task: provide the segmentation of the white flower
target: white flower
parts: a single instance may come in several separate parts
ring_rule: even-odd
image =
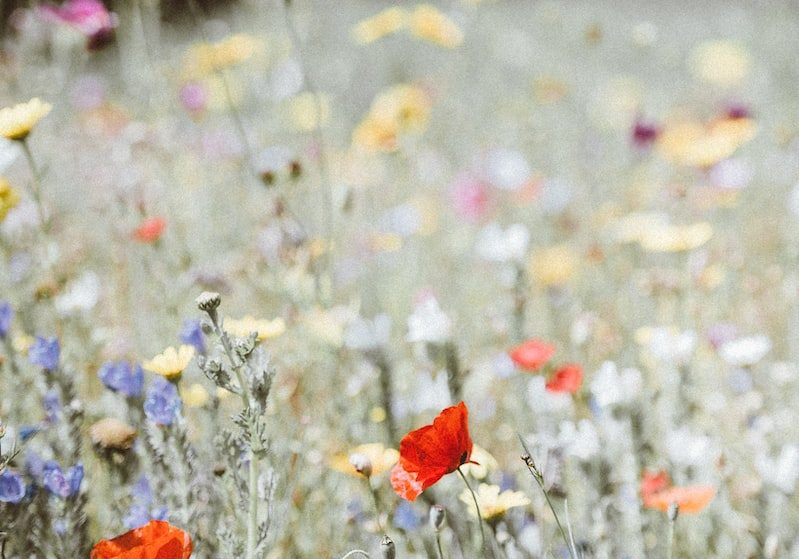
[[[0,174],[4,173],[18,157],[21,151],[17,142],[10,141],[4,138],[0,138]]]
[[[561,423],[558,439],[568,455],[575,457],[583,461],[588,461],[599,453],[600,449],[600,443],[598,434],[594,426],[590,421],[584,419],[579,422],[577,426],[571,421],[565,421]]]
[[[519,224],[510,225],[505,231],[495,222],[484,227],[479,233],[475,248],[478,256],[486,260],[500,262],[522,262],[526,255],[529,243],[530,234],[526,226]]]
[[[434,380],[429,372],[419,372],[414,378],[415,393],[412,399],[409,403],[409,408],[416,414],[429,410],[440,410],[450,405],[447,383],[447,377],[445,372],[440,372]]]
[[[692,331],[679,332],[672,328],[667,327],[641,328],[640,336],[651,355],[661,363],[669,363],[684,364],[689,360],[696,346],[697,335]]]
[[[547,391],[545,386],[546,382],[546,378],[542,375],[536,375],[531,378],[528,384],[528,400],[531,408],[541,412],[556,412],[569,410],[573,404],[573,399],[571,395],[567,393],[555,393]]]
[[[776,459],[772,459],[765,455],[758,456],[756,460],[756,468],[765,481],[775,486],[786,494],[792,494],[799,476],[799,447],[793,444],[789,444],[782,447],[780,454]]]
[[[692,432],[688,427],[681,427],[680,429],[670,432],[666,437],[666,446],[668,454],[671,460],[675,465],[690,466],[697,466],[710,464],[712,463],[716,453],[710,437]]]
[[[63,316],[88,311],[92,309],[96,305],[99,298],[99,292],[100,284],[97,275],[91,271],[86,271],[78,278],[69,284],[65,290],[55,298],[54,304],[58,313]]]
[[[532,176],[532,170],[524,155],[517,151],[502,149],[496,149],[488,154],[485,163],[484,170],[484,174],[487,181],[497,188],[504,190],[517,190]]]
[[[442,311],[436,298],[432,296],[427,296],[415,308],[413,313],[408,319],[408,333],[407,340],[410,342],[426,342],[436,344],[442,344],[449,340],[451,336],[451,328],[452,324],[450,318]]]
[[[601,409],[633,401],[640,393],[643,384],[641,374],[637,369],[628,368],[619,373],[615,362],[607,361],[594,373],[590,388],[596,403]]]
[[[741,159],[732,158],[723,160],[715,165],[709,172],[709,178],[711,183],[717,188],[732,189],[742,189],[749,185],[754,176],[754,170],[751,164],[746,161]]]
[[[771,350],[772,346],[770,339],[765,335],[740,338],[724,343],[719,350],[720,357],[728,364],[734,366],[748,366],[753,365],[759,361]]]
[[[389,316],[381,313],[371,320],[360,318],[356,319],[349,324],[345,332],[345,345],[351,349],[362,350],[376,349],[387,344],[389,340],[390,334],[391,321]]]

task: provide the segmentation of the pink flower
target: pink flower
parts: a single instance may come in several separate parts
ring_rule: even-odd
[[[165,229],[167,224],[166,219],[162,217],[153,217],[144,220],[133,232],[133,238],[138,241],[144,243],[154,243],[159,240]]]
[[[87,38],[87,49],[92,50],[98,50],[110,41],[114,35],[114,30],[118,24],[116,15],[109,12],[101,0],[68,0],[59,7],[46,5],[40,8],[40,12],[45,19],[52,22],[64,24],[74,28]]]
[[[488,195],[488,188],[483,182],[467,174],[460,174],[455,180],[451,188],[451,194],[455,210],[460,216],[469,221],[473,222],[477,222],[487,213],[490,208],[490,201]]]
[[[208,93],[205,87],[200,82],[191,81],[182,86],[179,93],[180,100],[185,109],[192,114],[198,114],[206,109],[208,100]]]

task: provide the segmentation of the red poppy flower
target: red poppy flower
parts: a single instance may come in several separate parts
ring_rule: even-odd
[[[400,460],[391,473],[391,484],[397,494],[406,499],[412,501],[423,491],[434,484],[445,475],[454,472],[462,465],[470,461],[473,444],[468,431],[468,408],[461,402],[456,406],[446,408],[436,417],[432,424],[410,432],[400,442]]]
[[[152,243],[159,240],[166,227],[166,219],[162,217],[153,217],[145,220],[134,230],[133,235],[135,240],[146,243]]]
[[[668,512],[670,506],[673,504],[677,505],[680,514],[687,513],[697,513],[702,511],[714,499],[717,490],[711,486],[695,485],[696,486],[674,487],[669,487],[654,493],[644,499],[644,507],[659,510],[663,512]]]
[[[186,532],[163,521],[152,520],[147,524],[110,540],[103,540],[96,544],[91,552],[90,559],[188,559],[192,551],[192,543],[190,537]]]
[[[669,474],[664,470],[657,472],[652,472],[645,470],[642,476],[640,487],[641,496],[645,502],[652,495],[670,486],[671,482]]]
[[[526,370],[534,371],[538,369],[548,362],[555,352],[555,347],[539,339],[531,339],[511,349],[509,355],[515,364],[519,367]]]
[[[581,387],[583,379],[583,371],[581,366],[577,364],[569,364],[560,367],[546,383],[546,389],[551,392],[562,393],[567,393],[574,394]]]

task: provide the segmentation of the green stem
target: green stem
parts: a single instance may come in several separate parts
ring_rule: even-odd
[[[675,528],[675,521],[674,517],[669,519],[668,539],[667,546],[668,544],[667,555],[667,559],[673,559],[674,534]]]
[[[384,530],[381,519],[381,508],[377,491],[373,486],[369,477],[365,478],[375,507],[376,517],[377,524],[380,532],[384,532]]]
[[[444,556],[442,548],[441,541],[440,532],[436,531],[436,540],[438,555],[439,559],[444,559]]]
[[[258,460],[255,452],[251,450],[249,469],[249,493],[248,498],[249,510],[247,530],[247,542],[246,559],[255,559],[256,539],[258,508],[257,483],[258,473],[257,462]]]
[[[473,499],[476,508],[478,525],[480,530],[481,540],[481,548],[485,554],[486,548],[486,542],[484,530],[483,525],[483,521],[481,513],[476,495],[473,490],[465,475],[459,466],[457,470],[464,482]]]
[[[49,230],[49,224],[46,218],[41,197],[41,175],[37,166],[29,145],[26,138],[20,142],[33,178],[31,185],[31,193],[37,208],[39,218],[42,229],[46,234]]]

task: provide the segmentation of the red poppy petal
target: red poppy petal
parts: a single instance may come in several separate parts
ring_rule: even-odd
[[[574,393],[581,387],[583,380],[583,371],[581,366],[576,364],[563,365],[558,369],[550,380],[546,384],[546,389],[551,392],[562,393]]]
[[[406,471],[400,464],[396,464],[392,470],[390,476],[391,486],[400,497],[413,502],[424,489],[422,485],[416,478],[416,474]]]

